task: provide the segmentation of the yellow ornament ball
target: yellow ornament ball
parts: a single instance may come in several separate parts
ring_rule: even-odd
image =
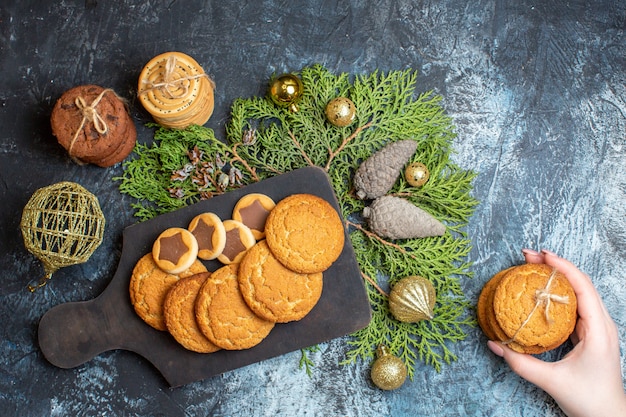
[[[385,390],[395,390],[403,385],[407,377],[407,368],[403,361],[395,355],[391,354],[387,347],[382,344],[377,350],[377,359],[372,363],[371,374],[372,382],[379,388]]]
[[[423,164],[418,162],[410,163],[405,170],[405,176],[406,180],[411,186],[415,187],[419,187],[424,185],[428,181],[430,173],[427,167]]]
[[[293,74],[282,74],[270,82],[269,95],[271,100],[277,105],[283,107],[288,107],[290,111],[297,112],[298,110],[297,102],[301,99],[304,89],[302,82],[299,77]]]
[[[354,122],[356,115],[356,108],[353,102],[349,99],[345,97],[337,97],[328,103],[325,109],[325,113],[327,118],[330,123],[338,127],[345,127],[350,125]]]

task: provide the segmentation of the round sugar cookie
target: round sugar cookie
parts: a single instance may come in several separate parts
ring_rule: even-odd
[[[187,349],[199,353],[211,353],[220,349],[207,338],[206,338],[197,325],[195,314],[195,302],[199,291],[203,284],[210,276],[211,272],[205,272],[182,278],[176,282],[168,292],[164,302],[164,312],[165,322],[167,329],[177,342]]]
[[[498,341],[506,340],[506,336],[503,331],[497,332],[495,326],[493,325],[495,320],[495,314],[493,310],[493,295],[496,287],[504,275],[510,268],[498,272],[488,281],[484,285],[479,296],[477,304],[477,317],[478,323],[482,330],[489,340]]]
[[[545,264],[524,264],[511,269],[502,277],[494,292],[493,306],[497,323],[507,336],[523,347],[535,347],[544,351],[552,349],[565,342],[573,331],[577,320],[577,300],[574,291],[566,277],[559,271]],[[545,297],[550,297],[549,305]],[[545,290],[550,279],[550,286]]]
[[[245,301],[255,314],[266,320],[279,323],[283,323],[299,320],[306,316],[317,303],[322,293],[323,281],[323,273],[301,274],[288,269],[274,257],[265,240],[259,242],[247,252],[240,264],[238,275],[239,286]]]
[[[325,200],[317,196],[309,194],[294,194],[279,201],[269,215],[266,224],[266,240],[272,252],[281,263],[291,270],[302,273],[311,273],[322,272],[331,266],[334,261],[339,257],[343,249],[345,238],[343,224],[336,210]]]
[[[188,229],[195,237],[198,244],[198,258],[205,260],[212,260],[217,258],[223,251],[226,243],[226,231],[222,220],[214,213],[207,212],[200,214],[193,218],[188,227]]]
[[[130,299],[135,311],[142,320],[155,329],[163,331],[167,330],[163,313],[164,302],[168,292],[175,283],[181,278],[193,275],[197,273],[207,272],[206,268],[201,262],[196,260],[188,269],[178,274],[169,274],[159,268],[155,262],[151,253],[148,253],[138,260],[133,270],[130,281],[129,290]]]
[[[226,350],[240,350],[250,348],[260,343],[270,332],[275,324],[259,317],[251,310],[245,302],[239,288],[238,279],[238,263],[224,266],[214,272],[201,288],[196,300],[195,310],[197,323],[203,334],[216,345]]]
[[[255,245],[256,241],[250,229],[242,223],[235,220],[230,219],[223,221],[226,236],[224,249],[217,259],[224,264],[228,264],[239,263],[248,249]]]
[[[152,253],[154,260],[158,266],[166,272],[176,274],[189,268],[192,263],[196,260],[198,252],[198,244],[194,235],[186,229],[174,227],[164,230],[158,237],[153,244]]]
[[[265,194],[257,193],[251,193],[242,197],[236,204],[233,210],[232,219],[241,222],[250,228],[255,238],[259,240],[265,237],[265,226],[268,215],[275,206],[274,200]]]

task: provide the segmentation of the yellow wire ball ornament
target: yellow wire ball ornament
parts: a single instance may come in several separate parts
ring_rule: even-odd
[[[63,267],[86,262],[101,243],[103,238],[105,219],[96,197],[80,185],[73,182],[60,182],[37,190],[30,198],[23,211],[20,225],[26,249],[34,255],[43,263],[45,275],[36,286],[29,284],[28,288],[32,292],[46,284],[54,272]]]

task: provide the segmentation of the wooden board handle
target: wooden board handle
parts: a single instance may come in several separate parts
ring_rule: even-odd
[[[117,345],[111,340],[111,333],[102,327],[108,324],[102,321],[103,313],[95,301],[87,302],[75,302],[62,304],[52,308],[43,316],[39,324],[39,344],[45,357],[54,365],[63,368],[71,368],[82,364],[92,359],[99,354],[107,350],[115,349]]]

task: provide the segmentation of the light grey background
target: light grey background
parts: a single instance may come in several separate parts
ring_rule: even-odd
[[[112,178],[121,174],[121,165],[107,169],[73,164],[50,134],[49,115],[56,99],[71,86],[90,83],[108,86],[130,99],[141,142],[150,142],[152,132],[142,126],[149,118],[133,100],[139,71],[148,60],[162,51],[177,50],[193,55],[216,81],[216,111],[208,124],[221,138],[233,99],[264,94],[270,74],[296,70],[317,62],[335,72],[364,73],[411,68],[419,70],[419,91],[432,90],[444,97],[443,104],[458,128],[454,159],[461,167],[478,171],[473,195],[481,201],[467,229],[474,245],[470,257],[475,278],[462,283],[468,297],[475,301],[484,282],[502,268],[522,261],[521,248],[548,248],[573,261],[593,278],[620,330],[622,350],[626,352],[626,167],[626,3],[617,0],[581,1],[413,1],[405,0],[288,2],[284,1],[41,1],[7,0],[0,5],[0,317],[0,410],[3,416],[457,416],[560,416],[558,408],[543,392],[515,376],[502,361],[487,350],[485,338],[477,328],[453,348],[459,359],[438,373],[426,365],[416,371],[415,379],[394,392],[379,391],[369,381],[369,363],[339,366],[346,350],[345,339],[332,340],[311,356],[317,365],[311,378],[298,369],[299,351],[172,390],[146,360],[126,351],[108,352],[71,371],[54,368],[41,356],[36,339],[37,320],[51,307],[65,302],[91,299],[100,294],[112,277],[121,252],[121,230],[134,222],[128,197],[120,195]],[[39,262],[24,249],[19,229],[21,210],[35,189],[62,180],[75,180],[97,195],[108,220],[105,241],[88,263],[56,272],[52,286],[30,295],[24,285],[43,274]],[[564,352],[560,350],[546,356],[552,360]]]

